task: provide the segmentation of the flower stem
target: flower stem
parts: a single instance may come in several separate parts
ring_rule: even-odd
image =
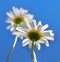
[[[18,38],[17,35],[13,44],[12,48],[11,48],[6,60],[6,62],[9,62],[10,57],[16,45],[17,39]]]
[[[32,58],[33,62],[37,62],[36,57],[34,50],[34,42],[32,42],[31,53]]]

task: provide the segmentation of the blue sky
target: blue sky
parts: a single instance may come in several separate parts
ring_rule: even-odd
[[[11,10],[13,6],[15,6],[19,8],[22,7],[25,9],[27,9],[29,12],[30,13],[34,15],[34,17],[37,21],[37,22],[41,20],[44,26],[44,24],[49,24],[49,28],[47,29],[52,29],[54,31],[55,35],[55,39],[52,43],[52,41],[49,41],[50,47],[47,48],[45,45],[41,45],[41,49],[39,52],[35,46],[35,50],[37,57],[38,62],[60,62],[60,0],[0,0],[0,62],[6,62],[6,59],[12,45],[15,38],[16,37],[12,35],[11,32],[6,29],[6,27],[10,24],[5,23],[6,17],[7,19],[6,12]],[[30,55],[30,51],[28,47],[22,47],[22,40],[18,39],[18,41],[14,50],[12,54],[9,62],[32,62],[31,56]]]

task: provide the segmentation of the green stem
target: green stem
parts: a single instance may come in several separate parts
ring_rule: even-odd
[[[17,39],[19,37],[16,36],[15,40],[11,49],[7,57],[6,62],[9,62],[10,57],[16,45]]]
[[[36,59],[34,49],[34,42],[33,40],[31,50],[31,54],[33,62],[37,62]]]

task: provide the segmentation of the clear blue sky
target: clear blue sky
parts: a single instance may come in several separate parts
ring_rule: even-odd
[[[60,62],[60,0],[0,0],[0,62],[6,62],[6,59],[12,45],[14,40],[15,36],[12,35],[10,31],[6,30],[6,28],[8,25],[9,24],[5,23],[6,17],[7,19],[6,12],[11,10],[13,5],[14,6],[15,6],[19,8],[22,7],[28,10],[29,12],[30,13],[34,15],[34,17],[37,21],[37,22],[41,20],[43,24],[43,25],[47,23],[48,25],[49,23],[49,28],[47,29],[52,29],[53,30],[55,34],[55,38],[54,42],[49,41],[50,45],[50,46],[48,49],[45,45],[41,45],[41,49],[39,52],[35,46],[35,50],[37,57],[38,62]],[[18,39],[18,41],[13,53],[12,54],[10,60],[10,62],[32,62],[32,60],[30,56],[30,52],[28,51],[30,51],[28,47],[22,47],[22,43],[21,45],[22,40]]]

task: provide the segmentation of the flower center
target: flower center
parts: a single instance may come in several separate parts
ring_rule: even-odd
[[[43,37],[42,33],[37,30],[31,30],[27,32],[27,37],[32,41],[37,41]]]
[[[23,22],[24,22],[24,18],[20,16],[16,16],[14,19],[14,24],[17,25]]]

